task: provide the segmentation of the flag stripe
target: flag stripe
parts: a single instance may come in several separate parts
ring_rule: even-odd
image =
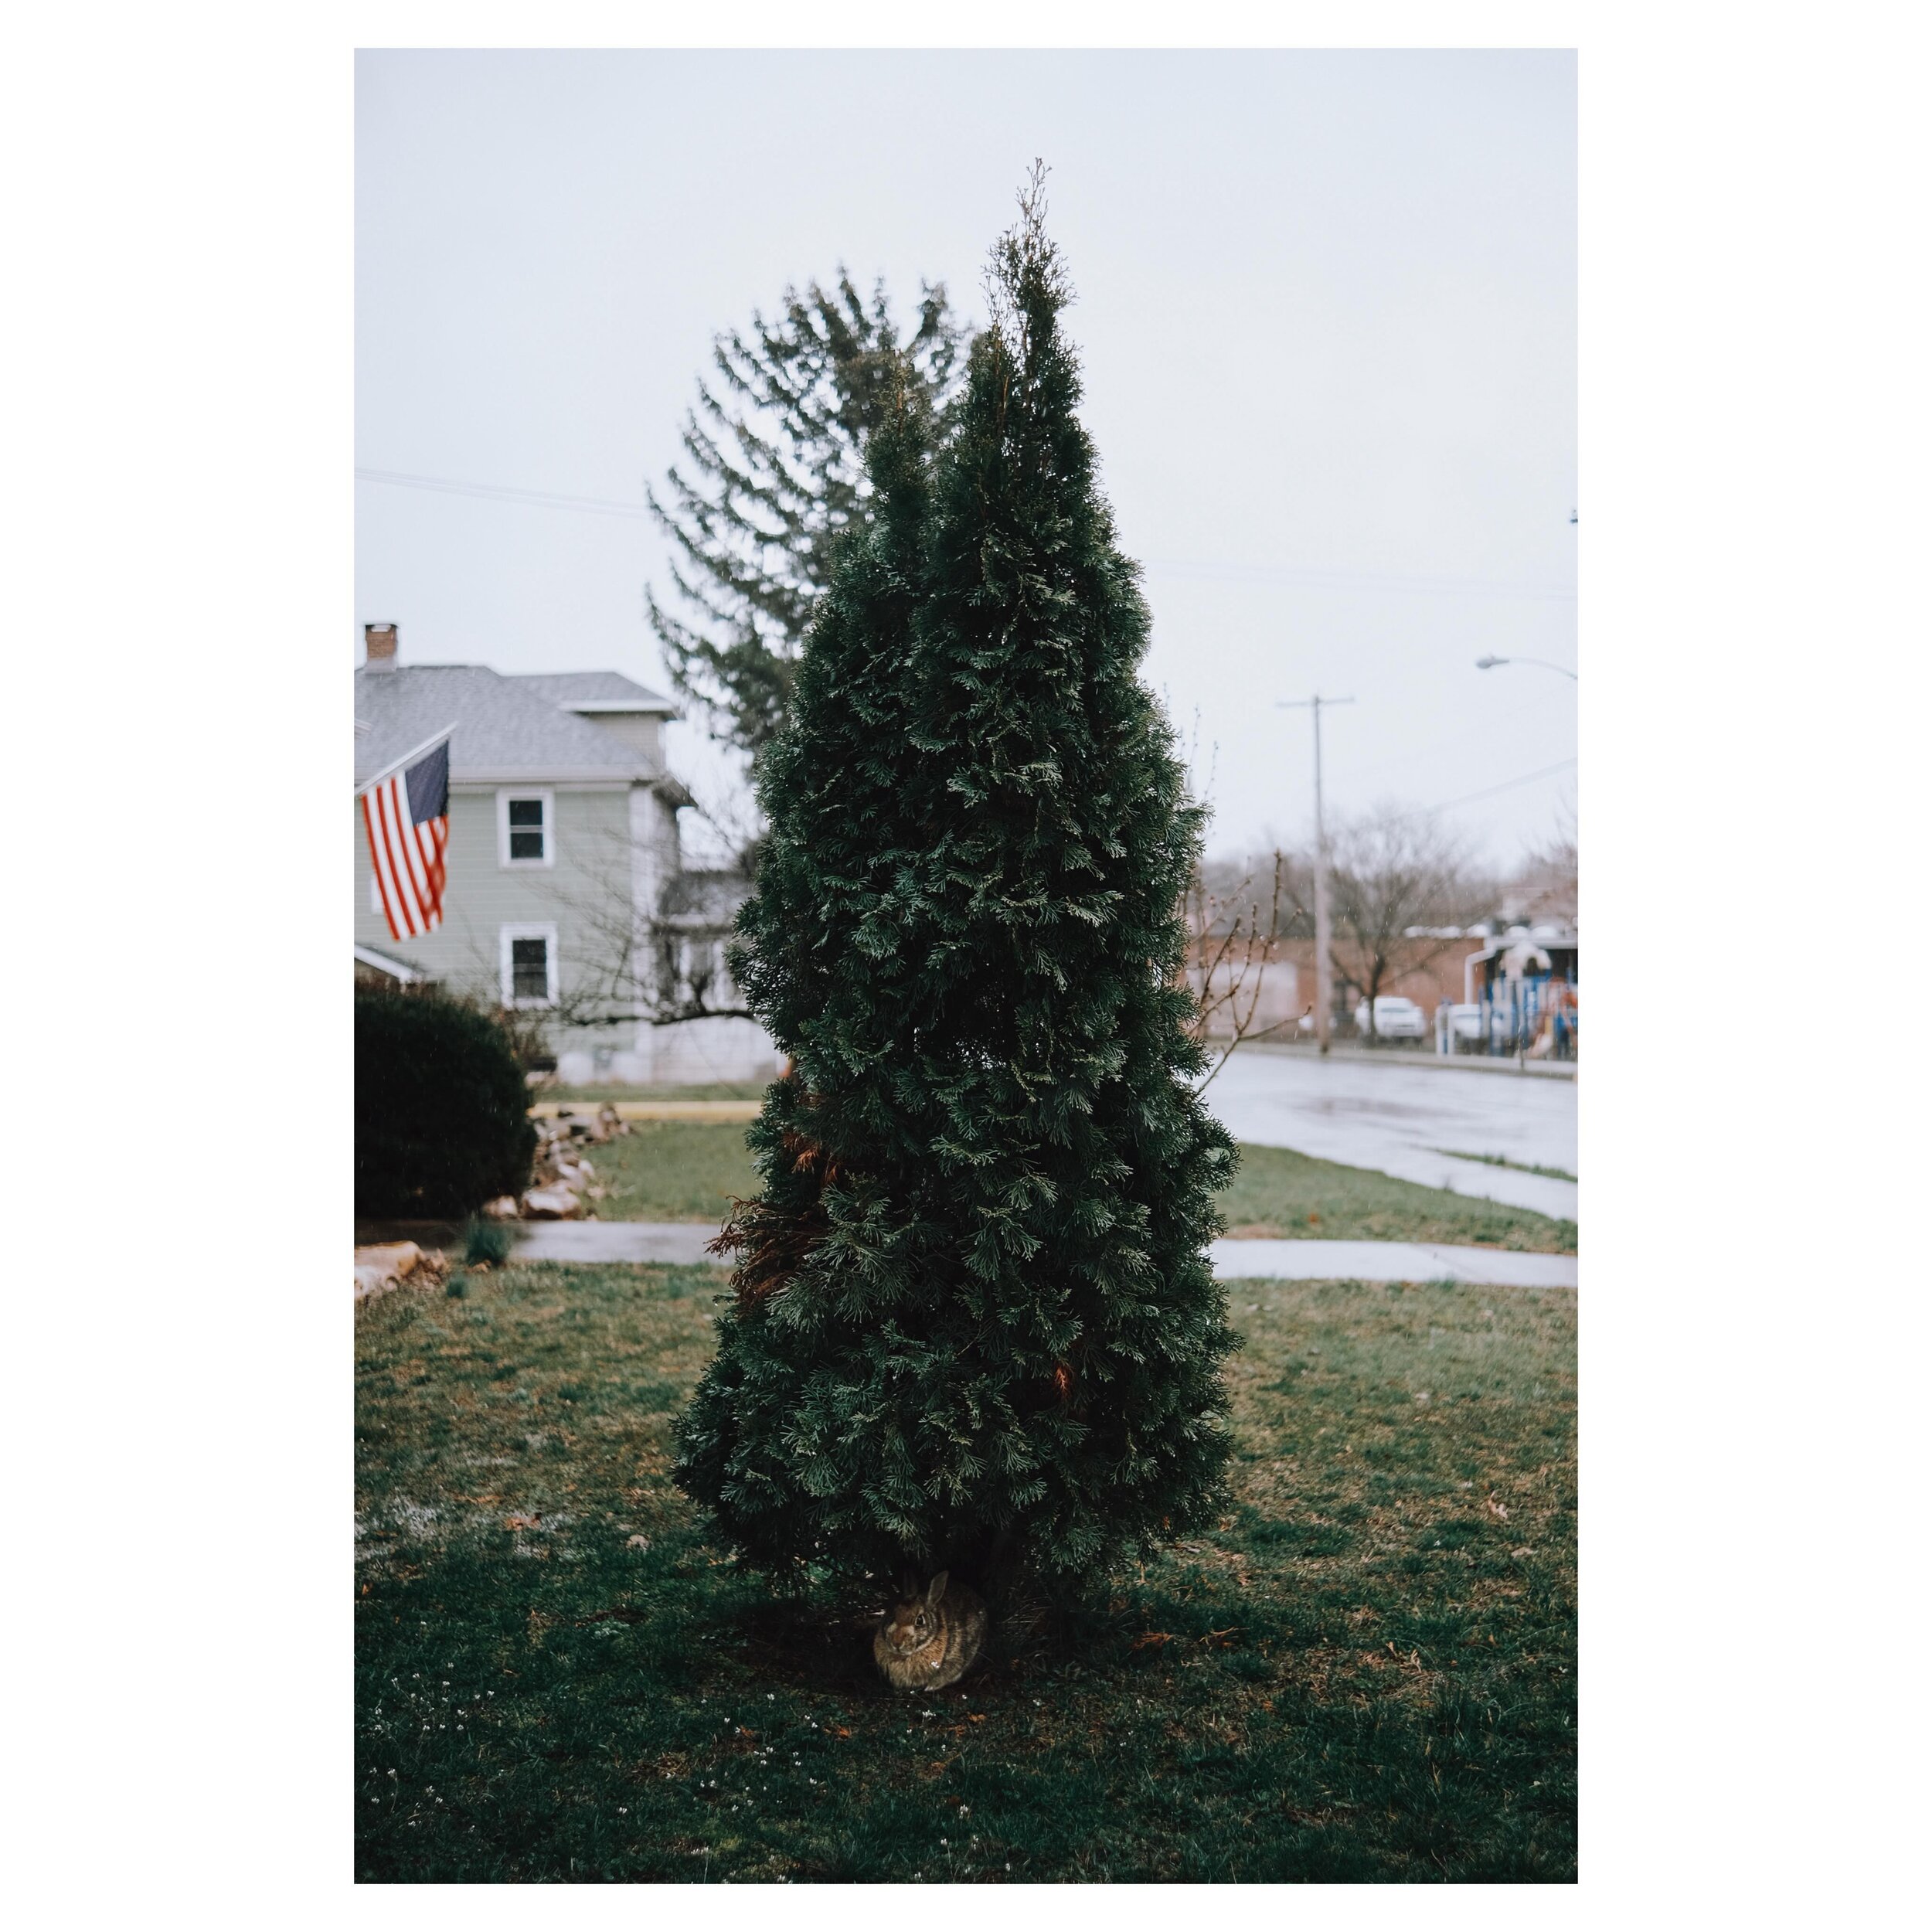
[[[399,876],[405,883],[413,933],[422,932],[422,908],[427,898],[427,881],[408,821],[408,806],[402,774],[385,784],[385,812],[392,849],[395,855]]]
[[[413,886],[400,859],[393,825],[393,781],[386,781],[376,789],[375,796],[385,861],[395,890],[399,923],[402,929],[393,935],[398,937],[415,937],[416,926],[413,914]]]
[[[423,936],[441,924],[441,901],[445,884],[448,825],[446,784],[439,784],[427,794],[429,799],[441,798],[444,811],[418,823],[413,819],[409,787],[410,771],[420,774],[423,765],[437,764],[446,755],[440,747],[407,771],[396,771],[362,794],[363,816],[379,891],[391,937],[398,939]],[[425,790],[419,774],[418,795]]]
[[[426,881],[433,896],[438,859],[432,821],[427,821],[411,826],[410,830]]]
[[[440,905],[444,881],[444,868],[442,857],[440,832],[447,824],[444,818],[427,820],[412,828],[421,855],[427,886],[422,909],[426,931],[440,924]]]
[[[414,937],[427,932],[426,905],[428,896],[428,883],[407,818],[407,799],[400,774],[393,781],[388,804],[393,840],[401,856],[403,872],[406,880]]]
[[[395,883],[389,872],[380,825],[380,817],[374,791],[364,795],[363,804],[372,858],[386,922],[393,937],[402,937],[403,923]]]

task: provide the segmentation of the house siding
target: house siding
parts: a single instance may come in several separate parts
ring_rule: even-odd
[[[589,906],[632,903],[632,798],[648,791],[642,786],[575,787],[534,782],[526,786],[451,785],[443,923],[436,931],[415,939],[394,940],[383,913],[372,904],[372,866],[359,802],[355,805],[355,941],[417,968],[451,988],[493,1004],[500,998],[500,932],[505,924],[555,924],[560,990],[566,994],[581,985],[586,966],[609,949],[586,915]],[[553,862],[547,866],[505,866],[500,860],[496,800],[500,791],[550,793],[553,801]],[[558,1051],[575,1046],[630,1048],[637,1029],[626,1026],[559,1029]]]
[[[584,721],[614,738],[657,769],[664,768],[660,718],[652,715],[580,713]]]

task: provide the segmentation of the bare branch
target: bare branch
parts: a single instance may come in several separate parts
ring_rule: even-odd
[[[1247,896],[1252,875],[1244,876],[1225,894],[1212,890],[1200,866],[1195,867],[1183,906],[1189,947],[1186,977],[1196,1000],[1189,1036],[1201,1044],[1226,1040],[1196,1090],[1203,1093],[1241,1044],[1267,1037],[1292,1022],[1286,1019],[1257,1025],[1267,973],[1278,962],[1282,910],[1288,869],[1283,853],[1273,853],[1267,910],[1264,917],[1258,897]]]

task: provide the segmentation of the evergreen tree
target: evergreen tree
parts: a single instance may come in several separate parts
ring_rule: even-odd
[[[866,302],[842,269],[834,287],[787,291],[781,315],[770,323],[755,311],[750,331],[721,333],[714,343],[715,381],[699,383],[699,400],[680,434],[685,463],[669,471],[664,494],[647,493],[653,514],[675,547],[670,570],[682,617],[647,589],[647,609],[675,686],[709,716],[715,736],[758,755],[786,713],[803,638],[829,579],[840,534],[867,517],[865,451],[896,388],[910,380],[941,405],[955,387],[963,331],[948,308],[944,284],[924,287],[916,327],[901,345],[882,281]]]
[[[1132,1550],[1200,1522],[1218,1503],[1226,1447],[1219,1365],[1234,1343],[1205,1253],[1233,1148],[1193,1093],[1203,1059],[1187,1037],[1180,900],[1202,832],[1168,730],[1137,677],[1148,618],[1095,483],[1094,451],[1076,417],[1077,368],[1059,321],[1070,295],[1040,219],[1037,175],[1019,226],[995,251],[995,328],[975,343],[962,409],[929,488],[917,461],[880,466],[876,527],[851,550],[805,651],[794,716],[767,763],[760,791],[774,842],[743,927],[742,983],[795,1066],[771,1091],[753,1138],[764,1185],[731,1232],[742,1256],[716,1357],[681,1425],[681,1478],[727,1543],[781,1578],[953,1569],[998,1587],[1021,1568],[1056,1594],[1078,1591]]]

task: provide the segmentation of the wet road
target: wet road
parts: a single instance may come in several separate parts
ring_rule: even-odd
[[[1573,1080],[1443,1066],[1249,1049],[1236,1052],[1207,1090],[1207,1104],[1236,1138],[1389,1174],[1400,1179],[1573,1220],[1577,1216],[1577,1183],[1488,1164],[1475,1156],[1500,1156],[1521,1166],[1543,1166],[1577,1174],[1577,1084]]]

